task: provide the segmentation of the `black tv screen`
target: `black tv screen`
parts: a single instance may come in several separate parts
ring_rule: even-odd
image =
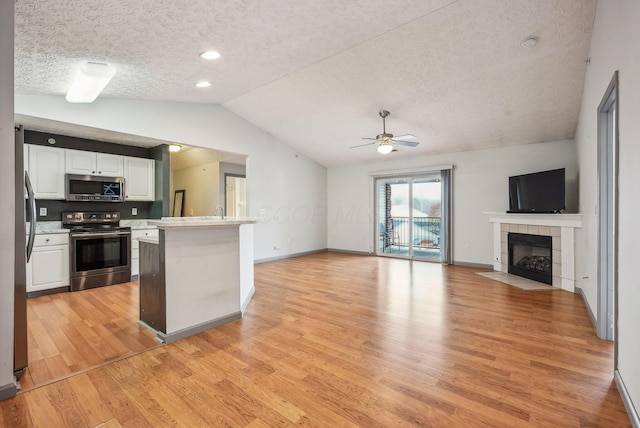
[[[509,177],[509,213],[554,213],[565,209],[565,169],[559,169],[515,176]]]

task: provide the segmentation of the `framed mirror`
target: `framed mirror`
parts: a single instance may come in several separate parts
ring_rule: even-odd
[[[183,215],[184,206],[185,190],[176,190],[174,194],[174,202],[173,207],[172,216],[177,217],[182,217]]]

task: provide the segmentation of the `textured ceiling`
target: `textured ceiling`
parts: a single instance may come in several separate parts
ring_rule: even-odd
[[[413,133],[421,143],[418,148],[400,147],[390,158],[573,138],[577,121],[596,1],[592,0],[354,0],[343,2],[327,0],[137,0],[19,0],[16,4],[16,93],[64,95],[81,61],[109,62],[118,72],[101,97],[219,103],[324,165],[333,166],[379,159],[374,146],[352,149],[348,147],[362,143],[361,137],[372,137],[382,131],[378,109],[390,110],[386,131],[397,134]],[[197,55],[208,48],[222,52],[222,59],[205,62]],[[528,36],[539,37],[538,45],[524,49],[519,43]],[[213,86],[202,91],[193,85],[200,80],[212,80]]]

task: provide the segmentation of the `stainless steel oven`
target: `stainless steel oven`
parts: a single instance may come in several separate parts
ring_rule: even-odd
[[[63,225],[70,228],[70,263],[71,291],[76,291],[131,281],[131,228],[119,226],[120,213],[114,212],[74,212],[72,213],[63,213]]]

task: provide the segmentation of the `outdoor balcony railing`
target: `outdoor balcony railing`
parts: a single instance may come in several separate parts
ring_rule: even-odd
[[[391,246],[408,247],[412,244],[414,248],[433,249],[440,249],[440,233],[441,217],[416,217],[414,216],[411,223],[409,217],[391,217],[392,229],[386,231],[384,238],[384,244],[385,248]],[[413,233],[413,240],[411,243],[411,230]]]

